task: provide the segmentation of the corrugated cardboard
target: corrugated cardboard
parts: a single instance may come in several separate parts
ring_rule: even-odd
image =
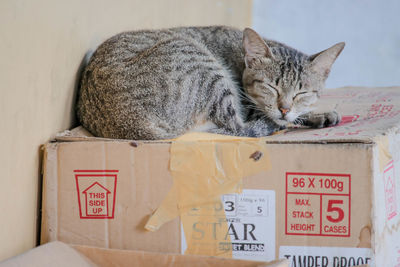
[[[226,256],[257,258],[258,249],[264,253],[264,260],[286,257],[292,262],[302,263],[306,266],[346,266],[366,263],[378,266],[394,266],[399,263],[400,249],[400,220],[399,209],[400,205],[399,150],[400,88],[342,88],[326,91],[320,101],[320,109],[336,108],[344,117],[339,126],[321,129],[292,128],[279,134],[251,141],[262,145],[254,150],[233,150],[251,139],[233,137],[222,140],[212,137],[207,141],[190,138],[157,142],[103,139],[92,137],[80,128],[59,135],[56,141],[45,145],[44,176],[44,192],[42,223],[42,243],[57,240],[78,244],[121,249],[128,249],[175,253],[186,252],[186,246],[207,247],[211,239],[216,240],[217,248],[230,251]],[[182,197],[201,195],[203,189],[183,189],[170,164],[179,158],[187,165],[185,171],[198,182],[211,179],[200,175],[206,167],[196,166],[197,160],[185,161],[184,154],[177,153],[173,148],[176,144],[183,145],[197,153],[206,146],[212,145],[216,162],[223,162],[214,166],[213,179],[221,179],[231,170],[223,164],[232,160],[224,150],[231,149],[237,155],[252,159],[245,167],[238,164],[244,161],[237,157],[234,166],[246,176],[235,181],[237,186],[222,192],[226,217],[214,212],[205,212],[204,205],[213,205],[220,208],[214,197],[210,197],[210,203],[204,203],[198,207],[191,205],[188,209],[182,206]],[[150,232],[144,228],[150,217],[165,201],[176,204],[161,210],[164,224],[156,231]],[[246,175],[245,169],[252,169],[259,160],[267,160],[268,167]],[[253,214],[239,218],[231,212],[235,204],[242,205],[237,214]],[[237,255],[236,250],[247,250],[248,256]],[[260,201],[268,201],[258,206],[253,203],[261,195]],[[228,225],[228,234],[217,231],[225,228],[219,225]],[[201,248],[189,252],[201,254]],[[175,188],[181,188],[179,192],[170,191]],[[182,220],[173,217],[178,213]],[[261,216],[256,215],[259,207]],[[258,221],[262,216],[266,221]],[[243,190],[243,195],[236,195]],[[213,250],[213,255],[220,253]]]
[[[102,266],[106,267],[113,266],[117,267],[140,266],[152,266],[156,267],[163,266],[186,267],[186,266],[197,267],[205,266],[210,267],[228,266],[235,267],[288,267],[288,260],[280,260],[268,262],[241,260],[236,260],[213,257],[205,256],[181,255],[177,254],[151,253],[153,252],[106,249],[84,246],[73,245],[72,247],[88,258],[98,266]]]
[[[38,247],[18,256],[11,258],[0,263],[0,267],[21,267],[25,266],[34,267],[72,267],[117,267],[140,266],[153,267],[172,266],[176,267],[195,266],[204,266],[211,267],[216,266],[249,267],[253,266],[256,267],[287,267],[289,263],[285,260],[270,262],[264,262],[224,259],[212,257],[154,253],[141,251],[104,249],[94,247],[74,245],[68,245],[59,241],[55,241]]]

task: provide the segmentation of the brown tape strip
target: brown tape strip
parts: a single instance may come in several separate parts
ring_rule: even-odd
[[[228,229],[220,198],[222,194],[242,192],[242,181],[243,177],[255,174],[270,168],[270,163],[264,139],[243,138],[203,133],[191,133],[173,141],[171,148],[170,170],[174,180],[173,187],[158,209],[151,217],[145,226],[147,230],[154,231],[158,229],[165,223],[180,215],[183,226],[188,247],[186,253],[228,257],[232,256],[231,249],[220,249],[221,240],[230,244],[229,235],[216,237],[216,227],[219,233],[227,233]],[[206,226],[200,238],[194,224]]]
[[[380,172],[383,172],[385,168],[392,160],[392,155],[390,154],[389,145],[389,138],[386,134],[385,136],[381,136],[377,139],[378,151],[378,156],[379,162]]]

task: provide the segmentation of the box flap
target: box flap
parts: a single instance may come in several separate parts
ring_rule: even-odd
[[[83,127],[79,126],[71,130],[66,130],[56,135],[55,138],[56,141],[91,141],[102,140],[100,141],[108,140],[112,140],[114,139],[110,139],[95,137],[87,130]]]
[[[80,253],[64,243],[56,241],[38,247],[30,250],[24,253],[1,262],[0,263],[0,267],[16,267],[20,266],[41,267],[51,267],[55,266],[60,267],[68,267],[72,266],[77,267],[93,267],[97,266]]]
[[[378,136],[382,136],[389,132],[397,132],[400,124],[400,87],[371,88],[361,87],[345,87],[336,89],[327,89],[323,92],[315,111],[322,112],[336,109],[342,116],[342,120],[340,124],[334,127],[330,127],[321,129],[313,129],[295,126],[266,138],[266,143],[373,143]],[[94,137],[86,130],[81,126],[72,130],[61,133],[56,136],[56,141],[115,141],[115,139],[110,139]],[[171,142],[169,141],[155,141],[158,142]]]
[[[72,266],[77,267],[103,267],[114,266],[118,267],[133,266],[206,266],[210,267],[214,266],[249,267],[254,266],[277,267],[285,267],[289,266],[287,260],[279,260],[271,262],[266,262],[228,259],[205,256],[182,255],[129,250],[107,249],[87,246],[69,245],[59,241],[55,241],[32,249],[22,254],[4,261],[0,262],[1,267],[25,266],[40,267],[51,267],[55,266],[62,267]]]
[[[77,127],[70,130],[66,130],[60,133],[56,134],[55,138],[54,139],[55,141],[64,142],[70,142],[93,141],[121,141],[130,142],[133,147],[137,146],[138,142],[143,143],[169,143],[172,141],[168,140],[138,140],[118,139],[104,138],[100,137],[96,137],[93,135],[86,129],[82,126]]]
[[[84,246],[72,246],[78,251],[90,259],[99,266],[117,266],[121,267],[130,266],[173,266],[177,267],[182,266],[201,266],[214,267],[221,266],[240,267],[249,266],[281,267],[285,267],[289,266],[289,262],[286,260],[279,260],[271,262],[250,261],[244,260],[237,260],[220,258],[205,256],[184,255],[174,254],[157,253],[142,251],[106,249]]]

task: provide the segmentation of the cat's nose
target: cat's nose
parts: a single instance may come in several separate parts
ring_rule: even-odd
[[[283,107],[279,108],[282,114],[285,115],[291,110],[287,108],[281,108]]]

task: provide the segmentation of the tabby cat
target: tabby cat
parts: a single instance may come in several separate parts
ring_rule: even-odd
[[[190,131],[204,131],[229,135],[257,137],[269,135],[285,127],[288,123],[301,124],[317,128],[336,125],[340,120],[340,116],[334,111],[318,114],[312,113],[312,106],[316,102],[333,63],[344,47],[344,43],[339,43],[319,53],[309,56],[282,43],[261,38],[256,32],[248,28],[243,31],[225,26],[213,26],[209,27],[184,27],[160,30],[125,32],[112,37],[99,46],[91,58],[83,73],[77,105],[77,115],[83,126],[97,136],[110,138],[143,140],[174,138]]]

